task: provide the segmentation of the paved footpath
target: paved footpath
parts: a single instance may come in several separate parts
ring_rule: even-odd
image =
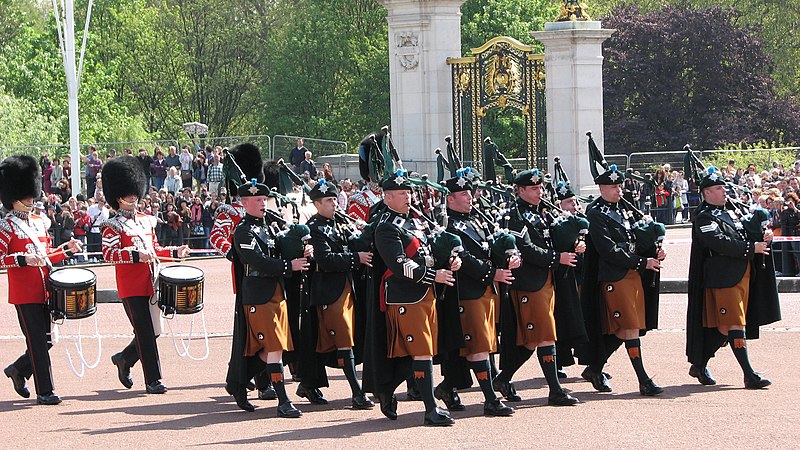
[[[580,368],[570,367],[566,384],[583,403],[571,408],[546,407],[547,390],[537,362],[533,359],[519,372],[516,383],[523,400],[512,418],[483,418],[482,396],[476,386],[461,395],[468,410],[453,414],[457,421],[454,427],[442,429],[422,427],[422,403],[400,402],[398,421],[387,421],[378,410],[354,411],[349,408],[349,390],[342,372],[329,369],[332,387],[323,391],[332,404],[314,407],[294,395],[296,384],[286,385],[304,415],[301,419],[276,419],[275,402],[253,401],[259,407],[253,414],[238,410],[223,388],[230,343],[233,298],[229,282],[229,265],[221,258],[191,262],[206,272],[205,318],[211,354],[203,362],[177,356],[168,328],[159,341],[164,383],[171,389],[164,395],[144,395],[140,365],[132,371],[135,384],[131,391],[121,387],[109,358],[131,339],[131,330],[120,304],[100,304],[97,316],[102,337],[102,354],[99,366],[78,379],[70,369],[64,351],[72,344],[62,340],[51,350],[56,391],[65,401],[59,406],[36,406],[34,400],[18,398],[7,379],[0,377],[0,435],[4,448],[220,448],[240,448],[248,444],[269,448],[285,446],[359,448],[374,446],[405,448],[591,448],[753,448],[796,448],[800,439],[800,377],[795,377],[800,363],[800,294],[782,294],[783,320],[763,330],[761,339],[749,343],[754,367],[773,380],[774,386],[762,391],[743,390],[741,373],[729,348],[723,348],[709,366],[720,384],[706,388],[687,375],[688,367],[684,354],[686,294],[663,295],[661,300],[660,329],[644,336],[642,353],[647,369],[667,391],[657,398],[640,397],[634,373],[623,350],[614,355],[606,369],[614,375],[612,394],[595,393],[589,384],[579,380]],[[6,304],[6,278],[0,274],[0,366],[4,367],[25,350],[13,308]],[[96,267],[99,289],[114,288],[112,267]],[[190,317],[180,317],[171,323],[174,332],[188,329]],[[83,344],[90,362],[96,357],[96,341],[88,340]],[[78,324],[71,320],[61,330],[62,334],[73,333]],[[680,251],[672,251],[668,261],[680,266]],[[201,341],[192,341],[192,353],[201,354]],[[93,326],[91,319],[81,322],[84,332]]]

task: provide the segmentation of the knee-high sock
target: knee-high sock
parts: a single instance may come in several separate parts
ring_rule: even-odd
[[[277,363],[268,363],[266,371],[270,374],[270,379],[278,397],[279,404],[283,404],[289,401],[284,385],[283,366],[282,362]]]
[[[641,346],[640,339],[625,340],[625,346],[627,350],[629,358],[638,378],[639,383],[645,383],[650,379],[644,368],[641,353]]]
[[[493,379],[489,359],[481,361],[473,361],[469,362],[470,368],[475,374],[476,378],[483,393],[486,401],[496,400],[497,398],[492,386],[492,381]]]
[[[433,376],[433,368],[431,360],[413,360],[412,367],[414,373],[414,377],[418,388],[422,396],[426,411],[427,412],[431,411],[436,408],[436,403],[434,397],[434,392],[432,376]]]
[[[728,340],[731,348],[745,375],[746,376],[750,376],[755,372],[750,363],[746,345],[746,334],[744,330],[730,330],[728,334]]]
[[[550,391],[561,391],[561,386],[558,377],[557,372],[556,349],[555,345],[549,345],[547,346],[541,346],[537,348],[537,356],[544,375],[549,387]]]
[[[337,350],[337,359],[338,365],[342,368],[350,386],[351,390],[353,396],[361,395],[362,393],[361,387],[357,378],[354,357],[352,349],[348,349],[344,350]]]

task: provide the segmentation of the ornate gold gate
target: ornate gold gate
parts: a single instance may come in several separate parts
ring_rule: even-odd
[[[473,166],[482,170],[484,166],[483,156],[484,118],[490,109],[510,107],[519,110],[525,119],[525,141],[524,150],[525,168],[536,167],[547,168],[546,139],[545,80],[543,54],[533,54],[533,48],[509,37],[494,37],[480,47],[471,49],[473,56],[460,58],[448,58],[447,62],[452,68],[453,122],[453,145],[466,161],[472,161]]]

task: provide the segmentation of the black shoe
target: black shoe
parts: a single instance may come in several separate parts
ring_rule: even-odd
[[[16,367],[12,364],[4,369],[4,374],[12,380],[13,385],[14,389],[21,397],[26,398],[30,398],[30,392],[26,385],[26,381],[25,377],[21,375]]]
[[[424,424],[427,426],[452,426],[455,422],[455,420],[449,416],[448,412],[438,407],[430,411],[425,413]]]
[[[568,378],[568,374],[562,369],[558,369],[557,372],[557,377],[560,379],[564,379]]]
[[[311,404],[322,405],[327,405],[328,401],[324,397],[320,390],[316,388],[307,387],[301,383],[298,386],[296,393],[297,396],[308,399]]]
[[[639,388],[641,395],[646,396],[655,396],[660,394],[664,392],[664,389],[653,382],[652,379],[648,379],[645,383],[641,383]]]
[[[51,392],[52,393],[41,395],[37,395],[37,404],[42,405],[56,405],[61,403],[63,401],[58,396]]]
[[[166,392],[168,388],[159,380],[158,380],[146,385],[146,392],[149,394],[162,394]]]
[[[364,394],[353,395],[352,399],[352,408],[355,410],[368,410],[374,408],[375,403]]]
[[[247,392],[246,388],[233,394],[235,400],[238,407],[243,410],[248,412],[252,412],[255,410],[255,406],[248,401],[247,396]]]
[[[277,409],[277,413],[278,417],[285,418],[298,418],[302,416],[302,412],[296,408],[294,406],[291,401],[287,401],[287,402],[279,405]]]
[[[412,387],[407,389],[406,396],[406,400],[409,401],[422,401],[423,399],[422,395],[419,390],[415,387]]]
[[[246,384],[246,390],[251,391],[257,390],[256,389],[257,386],[256,386],[255,382],[251,380]]]
[[[509,402],[519,402],[523,399],[517,394],[513,383],[495,378],[492,384],[494,390],[501,393],[502,396]]]
[[[689,375],[698,379],[701,384],[706,385],[715,385],[717,382],[712,376],[710,372],[707,367],[702,367],[698,365],[692,364],[689,370]]]
[[[117,353],[110,358],[112,362],[117,368],[119,382],[127,389],[131,389],[133,385],[133,381],[130,375],[130,368],[121,353]]]
[[[502,402],[500,399],[495,399],[484,402],[484,416],[497,416],[499,417],[512,415],[515,411],[515,409],[504,404]]]
[[[271,385],[270,385],[266,388],[258,391],[258,396],[259,400],[276,400],[277,398],[277,394],[273,386]]]
[[[746,389],[761,389],[769,386],[772,384],[770,380],[762,377],[759,373],[753,373],[752,375],[744,377],[744,384]]]
[[[464,411],[465,407],[461,401],[455,389],[446,389],[443,384],[439,384],[434,390],[434,394],[435,398],[443,401],[447,407],[448,411]]]
[[[581,374],[581,378],[585,380],[586,381],[591,382],[591,373],[592,373],[591,369],[587,366]],[[611,380],[613,378],[611,374],[606,372],[602,372],[604,376],[605,376],[607,380]]]
[[[599,392],[611,392],[612,389],[604,372],[596,373],[587,368],[584,372],[585,375],[588,370],[589,380],[592,384],[593,388]]]
[[[580,403],[578,399],[570,395],[563,389],[556,391],[551,391],[548,396],[548,405],[555,406],[572,406]]]
[[[376,393],[376,396],[380,404],[380,410],[385,416],[391,420],[397,420],[397,399],[394,394],[382,393]]]

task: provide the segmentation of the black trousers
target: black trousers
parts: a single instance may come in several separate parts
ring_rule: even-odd
[[[129,297],[122,300],[128,318],[134,329],[134,340],[121,352],[131,366],[136,360],[132,358],[134,348],[136,353],[141,361],[146,385],[161,379],[160,363],[155,334],[149,308],[150,297]]]
[[[27,348],[26,352],[13,363],[20,374],[27,378],[34,377],[35,388],[37,395],[45,395],[53,393],[53,383],[51,371],[51,363],[48,350],[52,347],[50,332],[50,314],[46,304],[21,304],[16,306],[18,318],[21,329],[25,336]]]

